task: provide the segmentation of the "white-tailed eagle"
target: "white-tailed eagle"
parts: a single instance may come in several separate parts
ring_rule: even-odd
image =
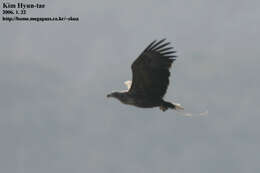
[[[163,100],[163,98],[167,90],[169,84],[170,68],[172,64],[176,59],[176,55],[173,54],[177,51],[173,51],[173,47],[169,47],[170,42],[165,42],[166,39],[163,39],[159,41],[154,41],[150,43],[134,62],[131,66],[133,76],[132,81],[126,81],[125,83],[128,89],[127,91],[119,92],[113,92],[106,97],[112,97],[116,98],[124,104],[133,105],[138,107],[145,108],[160,107],[161,111],[166,111],[168,108],[178,110],[183,110],[183,107],[176,103],[173,103]]]

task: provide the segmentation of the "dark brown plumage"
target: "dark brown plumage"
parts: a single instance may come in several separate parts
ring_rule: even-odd
[[[169,47],[170,42],[165,42],[166,39],[163,39],[159,41],[154,41],[150,43],[134,62],[131,66],[133,78],[131,86],[128,91],[122,92],[114,92],[106,96],[114,97],[121,101],[122,103],[136,106],[146,108],[159,106],[161,110],[165,111],[169,108],[176,109],[184,109],[178,104],[173,104],[169,102],[164,101],[163,98],[167,90],[169,84],[170,68],[172,64],[176,59],[175,55],[176,51],[173,51],[173,47]],[[129,80],[128,86],[130,82]]]

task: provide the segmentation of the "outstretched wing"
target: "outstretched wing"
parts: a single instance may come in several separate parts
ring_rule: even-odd
[[[146,48],[141,54],[133,63],[131,67],[132,71],[133,78],[131,87],[129,91],[131,94],[138,95],[155,98],[162,98],[165,94],[167,90],[169,83],[169,78],[170,74],[169,69],[171,67],[172,63],[176,58],[173,54],[177,51],[172,51],[173,47],[169,47],[170,42],[163,42],[167,39],[163,39],[157,42],[156,40],[149,44]]]

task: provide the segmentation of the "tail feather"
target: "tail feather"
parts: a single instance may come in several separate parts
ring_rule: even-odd
[[[180,106],[182,105],[178,103],[174,103],[175,109],[179,111],[180,110],[184,110],[184,107]]]
[[[162,111],[166,111],[168,108],[172,109],[176,109],[174,110],[178,111],[179,114],[187,117],[191,117],[204,116],[208,115],[208,110],[204,111],[205,112],[195,113],[191,113],[183,111],[184,109],[180,104],[176,103],[174,103],[163,101],[163,102],[160,108]]]

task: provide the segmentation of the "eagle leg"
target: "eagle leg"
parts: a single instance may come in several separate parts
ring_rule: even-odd
[[[164,112],[169,108],[163,105],[161,105],[160,107],[160,111],[161,110]]]

